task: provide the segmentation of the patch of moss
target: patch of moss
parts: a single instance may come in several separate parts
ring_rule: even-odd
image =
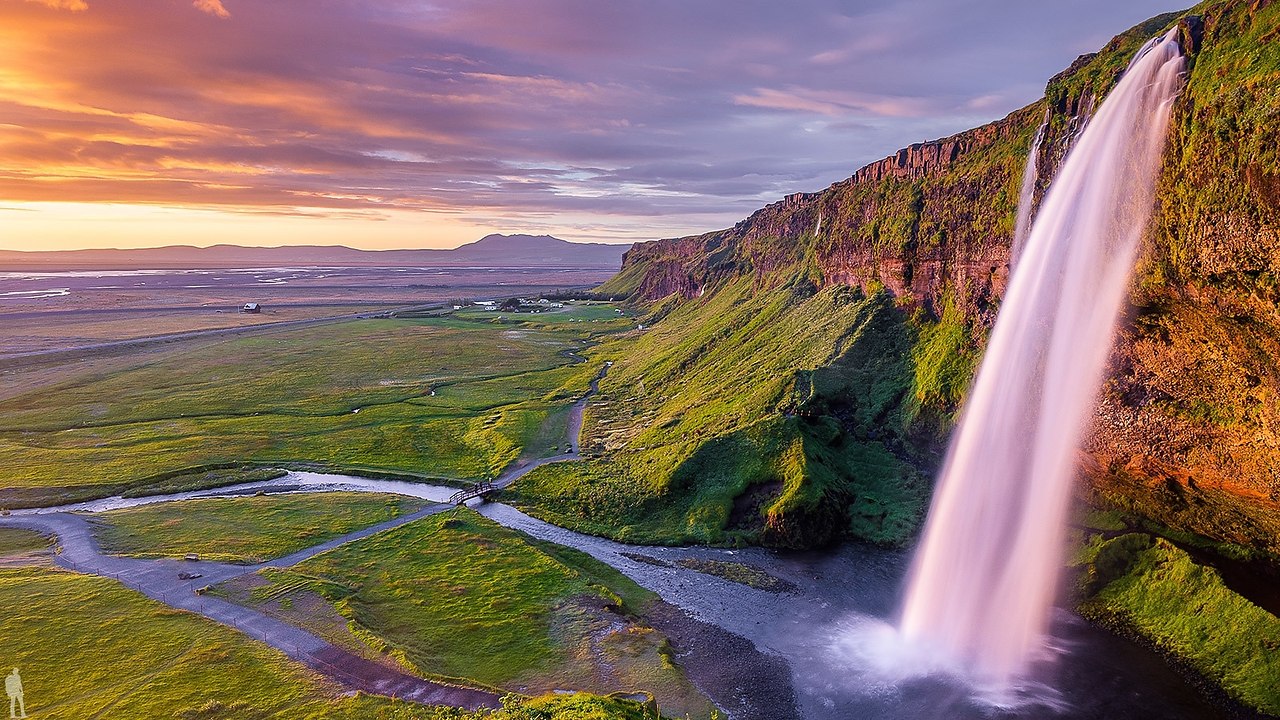
[[[792,591],[795,587],[790,583],[780,579],[754,566],[736,562],[714,560],[710,559],[685,558],[677,562],[680,566],[764,591],[779,593]]]
[[[1169,654],[1188,663],[1240,701],[1270,715],[1280,712],[1280,619],[1228,589],[1214,569],[1195,563],[1189,555],[1168,541],[1133,532],[1102,543],[1086,573],[1087,596],[1080,608],[1089,617],[1138,633]]]

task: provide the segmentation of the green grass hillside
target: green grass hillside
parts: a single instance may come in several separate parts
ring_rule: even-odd
[[[544,518],[622,539],[658,543],[746,541],[795,546],[823,544],[848,533],[877,542],[899,543],[912,535],[925,499],[925,481],[916,468],[908,436],[914,417],[914,368],[911,353],[916,333],[884,292],[868,297],[849,287],[817,291],[798,273],[794,282],[770,288],[758,286],[751,278],[735,278],[699,300],[656,307],[648,320],[655,325],[634,338],[601,346],[594,356],[614,362],[589,410],[583,449],[596,457],[586,462],[541,467],[521,480],[507,496]]]
[[[1083,579],[1087,594],[1080,610],[1100,622],[1148,639],[1164,652],[1181,659],[1243,703],[1272,715],[1280,715],[1280,660],[1275,652],[1280,648],[1280,619],[1228,588],[1217,571],[1194,561],[1191,555],[1164,539],[1133,532],[1093,545]]]
[[[813,545],[848,535],[883,542],[901,542],[917,527],[937,453],[973,374],[1003,293],[1019,183],[1033,133],[1047,120],[1037,193],[1042,195],[1083,121],[1100,104],[1143,42],[1174,27],[1191,59],[1188,86],[1177,102],[1154,226],[1135,281],[1136,320],[1127,330],[1090,449],[1102,468],[1101,496],[1133,510],[1227,541],[1275,544],[1265,531],[1280,517],[1280,369],[1280,320],[1280,154],[1272,141],[1280,121],[1280,4],[1210,0],[1185,13],[1167,13],[1133,27],[1049,81],[1045,99],[979,129],[908,148],[821,192],[789,196],[725,231],[637,245],[601,292],[630,294],[649,308],[648,329],[630,345],[607,345],[599,355],[617,362],[586,422],[592,462],[539,469],[516,487],[511,497],[546,519],[625,539]],[[1226,497],[1200,508],[1187,497]]]

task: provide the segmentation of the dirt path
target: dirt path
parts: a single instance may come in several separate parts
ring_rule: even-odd
[[[570,445],[570,451],[563,454],[528,460],[518,460],[512,463],[492,484],[499,489],[506,488],[534,469],[547,464],[579,460],[582,459],[580,441],[585,409],[590,398],[598,392],[600,382],[606,375],[612,363],[606,363],[601,369],[594,379],[590,382],[588,391],[569,409],[566,432]]]

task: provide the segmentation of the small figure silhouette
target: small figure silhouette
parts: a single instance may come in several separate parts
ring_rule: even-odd
[[[25,710],[25,705],[23,697],[23,690],[18,668],[14,668],[12,672],[5,679],[5,690],[10,702],[10,718],[24,718],[28,717]],[[15,713],[15,708],[20,708],[21,714]]]

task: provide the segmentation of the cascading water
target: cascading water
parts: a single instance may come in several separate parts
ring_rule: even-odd
[[[1045,117],[1035,135],[1030,148],[1022,179],[1013,240],[1010,255],[1010,266],[1014,267],[1024,250],[1031,231],[1034,208],[1034,198],[1038,173],[1038,163],[1041,145],[1048,126],[1049,114],[1046,109]]]
[[[908,642],[946,659],[980,685],[999,692],[1010,689],[1043,644],[1062,561],[1062,546],[1078,443],[1100,383],[1139,242],[1154,205],[1154,189],[1173,100],[1181,87],[1186,63],[1173,31],[1144,45],[1069,154],[1047,194],[1010,283],[984,359],[951,445],[909,580],[899,631]]]

